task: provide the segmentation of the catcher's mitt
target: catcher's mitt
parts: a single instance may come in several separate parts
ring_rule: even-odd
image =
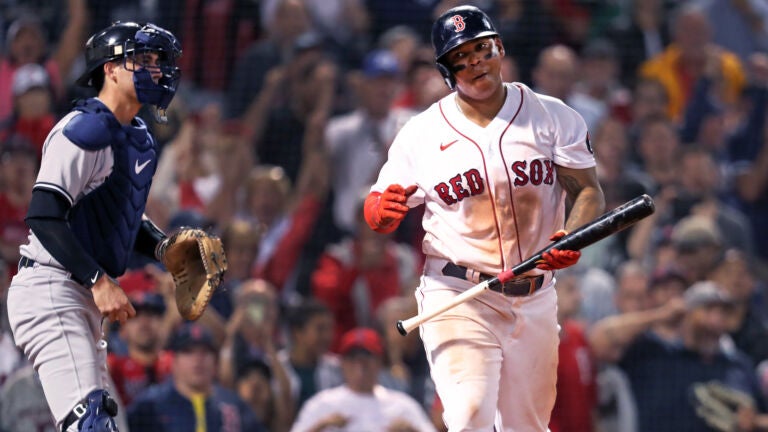
[[[716,430],[724,432],[735,432],[738,430],[737,421],[737,413],[740,408],[754,407],[754,401],[751,396],[741,391],[730,388],[717,381],[710,381],[706,383],[698,383],[693,385],[693,402],[697,415],[701,418],[711,427]]]
[[[176,233],[160,242],[156,250],[156,256],[165,266],[174,279],[175,287],[175,297],[178,309],[182,317],[188,320],[196,320],[204,311],[213,293],[221,283],[224,274],[227,268],[227,263],[222,243],[220,239],[200,229],[190,228],[181,228]]]

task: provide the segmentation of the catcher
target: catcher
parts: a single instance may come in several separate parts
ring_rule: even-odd
[[[117,432],[113,417],[117,414],[117,405],[107,391],[107,345],[102,336],[102,319],[123,322],[135,315],[135,310],[115,278],[123,274],[132,252],[158,258],[175,278],[177,303],[183,318],[194,319],[200,316],[227,267],[220,240],[198,230],[185,229],[168,238],[143,215],[156,166],[158,148],[146,124],[137,115],[143,104],[151,108],[158,123],[166,121],[165,112],[176,91],[181,75],[176,63],[182,50],[174,34],[152,24],[118,22],[93,35],[85,45],[86,70],[77,83],[95,89],[99,97],[78,101],[73,110],[55,125],[46,139],[40,167],[25,220],[30,229],[29,243],[21,246],[17,273],[8,290],[7,308],[14,339],[37,371],[58,431]]]

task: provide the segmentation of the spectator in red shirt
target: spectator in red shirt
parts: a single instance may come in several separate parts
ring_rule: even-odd
[[[561,327],[557,376],[557,395],[549,426],[550,432],[592,432],[594,428],[594,412],[597,406],[596,367],[589,348],[583,324],[573,318],[577,315],[581,299],[578,276],[573,272],[558,272],[558,322]]]
[[[333,313],[335,324],[334,342],[331,350],[337,352],[342,335],[353,328],[361,326],[373,326],[377,309],[388,299],[399,296],[416,286],[418,261],[416,253],[411,246],[394,242],[390,236],[377,233],[368,228],[363,218],[362,200],[357,211],[358,219],[355,235],[347,237],[339,243],[330,245],[320,257],[312,277],[312,295],[327,305]]]
[[[281,167],[270,165],[259,165],[252,170],[245,184],[246,206],[252,221],[259,226],[263,233],[257,258],[255,276],[266,280],[276,286],[282,297],[288,299],[295,288],[287,286],[291,277],[295,272],[305,246],[309,240],[322,209],[327,189],[326,163],[322,157],[303,160],[300,177],[296,186],[292,187],[289,178]]]
[[[0,261],[7,263],[7,269],[9,277],[15,276],[19,257],[19,246],[26,242],[28,230],[24,220],[31,197],[32,187],[35,181],[39,164],[35,150],[29,141],[20,136],[12,136],[0,145]]]
[[[123,356],[112,353],[108,355],[108,367],[118,393],[125,406],[129,406],[136,396],[151,385],[164,381],[171,373],[173,358],[172,353],[161,349],[162,345],[161,328],[166,307],[162,296],[156,293],[144,292],[137,292],[132,295],[132,303],[136,311],[136,316],[122,324],[120,330],[120,335],[127,344],[128,354]]]
[[[43,66],[32,63],[18,68],[14,74],[12,86],[13,102],[12,112],[8,117],[0,119],[0,140],[13,135],[20,135],[29,140],[36,150],[39,159],[42,154],[42,150],[46,137],[55,124],[58,118],[54,106],[55,99],[48,73]]]

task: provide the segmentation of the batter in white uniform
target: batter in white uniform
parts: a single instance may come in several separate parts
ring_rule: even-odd
[[[15,340],[38,372],[46,398],[58,428],[64,431],[115,432],[116,404],[107,391],[106,343],[102,338],[102,319],[123,322],[135,315],[135,310],[115,278],[123,274],[133,251],[153,258],[155,249],[165,235],[142,215],[157,162],[157,147],[144,122],[136,116],[143,104],[154,105],[159,121],[175,93],[180,75],[175,63],[181,52],[179,43],[170,32],[150,24],[116,23],[91,37],[86,45],[86,71],[77,83],[96,88],[99,97],[80,101],[50,132],[44,146],[42,160],[26,219],[30,229],[29,244],[22,246],[18,274],[14,277],[8,293],[8,313]]]
[[[599,216],[604,211],[604,197],[596,176],[595,164],[584,119],[559,100],[537,94],[521,83],[502,83],[500,67],[505,50],[489,18],[478,8],[463,6],[449,10],[434,22],[432,37],[438,68],[451,88],[456,90],[407,123],[396,137],[378,179],[366,201],[365,218],[372,229],[384,233],[394,231],[410,207],[425,203],[423,250],[427,256],[423,277],[416,293],[420,310],[441,304],[484,279],[514,266],[559,237]],[[545,432],[555,399],[558,335],[554,271],[577,263],[579,251],[553,250],[545,255],[537,269],[503,286],[503,293],[488,291],[422,325],[420,329],[435,385],[444,407],[443,418],[450,431],[495,431]]]

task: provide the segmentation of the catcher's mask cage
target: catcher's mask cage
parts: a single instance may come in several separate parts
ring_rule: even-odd
[[[181,70],[175,63],[182,53],[180,43],[172,33],[151,23],[143,25],[131,22],[117,22],[91,37],[86,44],[86,71],[77,79],[77,84],[86,87],[93,87],[93,74],[108,61],[122,60],[123,67],[133,72],[133,77],[137,98],[140,103],[156,106],[155,119],[160,123],[168,122],[165,112],[176,92],[181,76]],[[157,65],[147,64],[142,54],[153,53],[158,54]],[[159,81],[155,82],[152,75],[160,73]]]
[[[448,86],[452,91],[455,87],[456,81],[450,66],[446,62],[444,58],[448,52],[462,44],[477,39],[499,35],[489,17],[481,10],[473,6],[460,6],[448,10],[438,18],[432,26],[431,39],[435,54],[436,65]]]

